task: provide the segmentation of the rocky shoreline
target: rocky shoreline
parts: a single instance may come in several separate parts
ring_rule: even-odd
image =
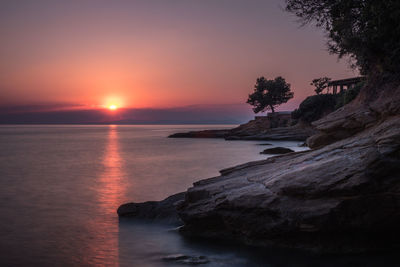
[[[277,140],[286,141],[306,141],[306,139],[317,132],[312,127],[305,125],[299,125],[288,127],[281,127],[273,128],[265,127],[260,121],[260,117],[232,129],[192,131],[191,132],[177,133],[170,135],[169,138],[223,138],[226,140],[272,140],[279,141]]]
[[[313,150],[298,152],[272,157],[265,160],[247,163],[221,171],[220,176],[195,182],[186,192],[178,195],[182,198],[172,203],[168,209],[172,216],[178,216],[183,223],[181,233],[188,236],[196,236],[239,241],[246,244],[301,249],[319,252],[332,252],[343,253],[398,248],[400,233],[400,135],[400,87],[384,90],[378,95],[370,96],[363,94],[350,104],[314,123],[318,133],[307,139],[308,144]],[[147,204],[142,204],[136,207],[144,207],[144,211],[148,212]],[[366,101],[367,96],[374,100]],[[158,209],[150,209],[156,213]]]

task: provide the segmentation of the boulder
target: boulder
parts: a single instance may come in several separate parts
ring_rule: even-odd
[[[176,133],[169,136],[167,137],[172,138],[224,138],[227,133],[228,135],[229,130],[203,130],[201,131],[193,131],[181,133]]]
[[[328,134],[321,132],[316,134],[311,136],[312,137],[307,138],[306,143],[307,146],[314,149],[317,148],[325,146],[332,143],[336,141],[336,139]]]
[[[161,201],[150,201],[142,203],[129,203],[121,205],[118,209],[117,212],[120,217],[127,217],[139,219],[155,220],[158,221],[176,225],[180,225],[182,222],[178,216],[176,209],[176,205],[180,202],[184,200],[185,192],[183,192],[171,196]]]
[[[266,149],[263,151],[259,153],[261,154],[284,154],[294,152],[292,149],[281,147],[275,147],[273,148]]]
[[[193,265],[206,264],[210,262],[210,260],[205,256],[192,256],[181,254],[174,254],[170,255],[163,257],[163,260],[167,262],[171,262],[179,264]]]

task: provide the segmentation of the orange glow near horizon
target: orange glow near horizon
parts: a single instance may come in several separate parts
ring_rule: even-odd
[[[116,110],[117,108],[117,106],[113,104],[111,104],[108,108],[111,110]]]
[[[282,75],[292,86],[295,96],[283,109],[292,110],[306,97],[315,93],[309,81],[317,77],[328,76],[335,79],[357,76],[347,66],[346,60],[338,64],[336,57],[325,52],[323,35],[311,27],[300,30],[289,14],[280,11],[275,1],[256,1],[252,5],[243,0],[228,6],[222,1],[182,1],[166,6],[162,0],[146,1],[92,1],[81,5],[79,1],[36,1],[1,1],[0,14],[1,35],[6,36],[0,44],[0,106],[27,106],[65,104],[62,109],[83,109],[97,109],[110,110],[112,104],[118,109],[139,108],[181,107],[191,105],[213,105],[245,103],[248,95],[252,90],[257,77],[263,75],[270,79]]]

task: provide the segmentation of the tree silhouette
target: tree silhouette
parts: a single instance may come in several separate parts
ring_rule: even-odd
[[[285,103],[294,96],[294,93],[290,91],[290,84],[286,83],[285,79],[279,76],[272,80],[269,80],[264,77],[257,78],[253,93],[249,95],[247,103],[254,106],[253,111],[256,113],[265,111],[270,109],[274,114],[275,110],[275,107],[283,103]]]
[[[313,23],[327,32],[328,42],[328,48],[331,53],[336,54],[340,57],[346,56],[352,58],[353,66],[359,68],[361,73],[371,78],[367,82],[383,80],[388,80],[400,81],[400,41],[400,0],[290,0],[286,0],[286,10],[294,14],[299,17],[303,24]]]
[[[322,78],[314,79],[313,79],[310,85],[311,85],[315,86],[315,90],[316,94],[318,94],[322,93],[323,90],[328,87],[328,84],[331,80],[331,78],[325,77],[320,77]]]

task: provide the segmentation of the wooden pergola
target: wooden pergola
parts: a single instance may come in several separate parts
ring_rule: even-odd
[[[338,92],[338,86],[340,90],[339,92],[342,93],[346,88],[346,90],[353,87],[358,83],[364,80],[366,78],[364,77],[353,77],[355,78],[350,78],[338,80],[334,80],[329,82],[328,85],[327,90],[329,94],[330,89],[332,89],[333,94],[337,94]]]

